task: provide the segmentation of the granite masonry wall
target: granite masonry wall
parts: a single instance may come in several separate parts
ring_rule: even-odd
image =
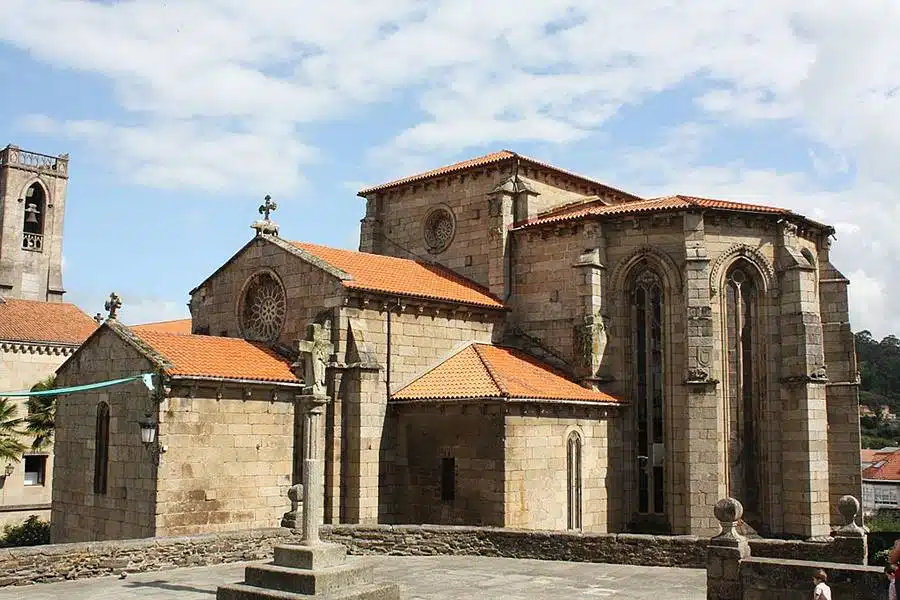
[[[504,453],[503,406],[476,403],[439,405],[415,403],[396,407],[397,435],[395,470],[392,479],[392,504],[395,508],[394,523],[424,523],[504,526]],[[445,461],[452,461],[452,482],[444,482],[442,477]],[[453,487],[452,497],[442,496],[443,482]]]
[[[740,575],[743,592],[742,600],[806,600],[811,597],[813,588],[812,577],[817,570],[824,569],[828,576],[828,584],[835,599],[852,598],[856,600],[882,600],[887,597],[887,584],[882,567],[801,560],[788,560],[781,558],[759,558],[754,556],[740,561]]]
[[[505,426],[505,526],[514,528],[544,530],[567,530],[568,523],[567,443],[570,435],[579,436],[581,448],[581,525],[584,532],[603,533],[616,529],[609,522],[617,513],[609,505],[618,506],[620,490],[617,478],[609,467],[611,447],[619,445],[618,430],[616,423],[617,409],[578,406],[548,407],[521,404],[506,407]]]
[[[141,444],[139,422],[157,409],[155,402],[142,382],[137,381],[115,387],[71,394],[59,399],[56,420],[67,425],[56,429],[53,501],[51,516],[51,539],[55,542],[70,542],[155,536],[154,518],[157,471],[152,454]],[[115,379],[152,371],[152,364],[108,328],[93,335],[58,373],[56,383],[60,387]],[[95,446],[98,407],[102,402],[109,406],[108,476],[105,493],[94,493]]]
[[[175,385],[172,396],[160,405],[159,443],[168,449],[160,456],[156,510],[156,536],[186,535],[279,526],[282,514],[290,508],[286,495],[294,475],[294,444],[295,424],[293,390],[285,389],[276,394],[270,385],[225,386],[217,400],[215,388],[199,387],[191,399],[189,387]]]

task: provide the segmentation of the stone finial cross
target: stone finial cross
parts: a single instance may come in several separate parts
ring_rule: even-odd
[[[308,325],[306,339],[298,342],[297,346],[304,364],[304,393],[322,397],[326,394],[325,371],[328,359],[334,350],[334,346],[324,338],[322,325],[313,323]]]
[[[116,319],[117,315],[116,313],[118,309],[122,307],[122,301],[120,297],[113,291],[108,298],[110,299],[105,302],[105,310],[109,312],[108,319]]]
[[[270,213],[277,210],[277,203],[273,202],[271,196],[267,194],[264,198],[264,204],[259,207],[259,213],[264,215],[264,220],[269,221],[270,219]]]

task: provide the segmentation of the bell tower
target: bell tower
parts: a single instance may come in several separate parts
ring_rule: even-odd
[[[0,151],[0,297],[42,301],[61,302],[64,292],[62,281],[62,248],[64,215],[68,176],[68,154],[52,156],[26,151],[14,145],[8,145]]]

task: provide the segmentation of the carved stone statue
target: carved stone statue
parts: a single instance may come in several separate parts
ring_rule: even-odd
[[[322,324],[308,324],[306,340],[298,342],[298,349],[301,354],[304,366],[304,393],[320,396],[326,395],[326,366],[329,358],[334,349],[333,345],[325,339]]]
[[[296,484],[289,488],[287,494],[291,504],[291,509],[283,515],[281,526],[293,529],[298,528],[301,515],[299,505],[301,504],[303,496],[303,484]]]

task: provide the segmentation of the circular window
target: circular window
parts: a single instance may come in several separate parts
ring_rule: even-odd
[[[438,207],[429,212],[425,219],[424,228],[424,235],[426,247],[429,252],[434,254],[442,252],[448,248],[452,241],[455,233],[455,220],[453,215],[449,208],[443,207]]]
[[[284,324],[286,312],[286,301],[284,289],[279,280],[272,274],[268,272],[256,273],[245,285],[240,308],[240,321],[244,337],[253,340],[272,341],[278,338]]]

